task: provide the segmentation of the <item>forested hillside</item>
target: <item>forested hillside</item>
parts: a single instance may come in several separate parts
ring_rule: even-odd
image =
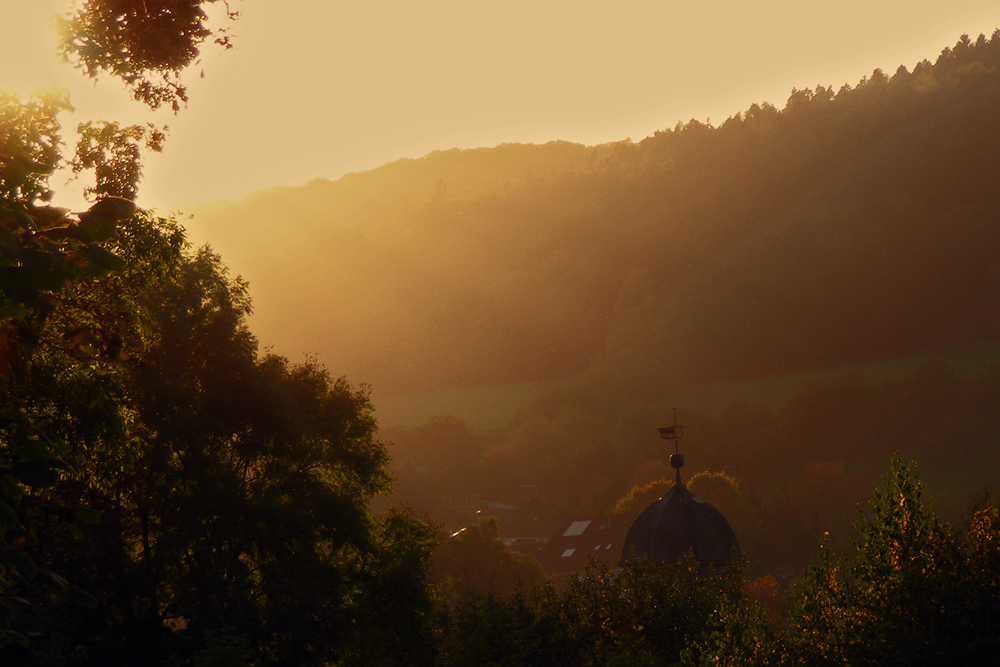
[[[154,125],[81,124],[75,155],[65,150],[58,115],[70,106],[64,93],[0,97],[0,665],[90,666],[647,665],[985,664],[997,654],[1000,608],[1000,514],[979,483],[1000,471],[1000,366],[983,363],[996,348],[997,210],[993,163],[1000,32],[889,79],[877,72],[855,89],[796,92],[784,111],[758,106],[716,129],[691,122],[642,142],[590,149],[564,144],[436,154],[340,182],[272,193],[243,205],[270,234],[257,268],[289,267],[288,312],[266,315],[327,357],[297,362],[260,346],[250,327],[251,287],[208,248],[192,249],[178,219],[136,208],[144,152],[160,150],[165,134]],[[615,571],[595,564],[555,582],[531,555],[505,549],[502,521],[487,518],[448,533],[420,512],[492,509],[533,522],[541,515],[635,511],[669,484],[661,443],[648,437],[676,398],[709,380],[736,379],[975,344],[979,361],[965,368],[925,353],[915,373],[806,374],[781,401],[681,407],[698,463],[684,470],[690,489],[728,515],[743,545],[726,566],[640,561]],[[87,74],[116,76],[138,102],[179,110],[188,98],[181,74],[210,37],[225,48],[230,40],[203,9],[217,0],[87,0],[59,19],[63,54]],[[397,392],[516,379],[547,378],[550,387],[503,429],[478,432],[453,416],[380,433],[368,386],[352,387],[343,370]],[[49,182],[61,164],[93,175],[92,204],[78,213],[54,206]],[[927,503],[916,466],[889,451],[924,461],[937,514]],[[862,514],[851,513],[889,458],[889,468]],[[326,193],[320,205],[343,210],[318,218],[305,192]]]
[[[457,419],[435,419],[418,426],[385,428],[399,479],[395,493],[445,521],[448,497],[498,500],[532,512],[581,513],[610,511],[622,497],[672,475],[662,464],[669,452],[653,431],[679,405],[684,423],[694,424],[684,442],[693,470],[728,470],[737,477],[742,499],[731,516],[753,569],[790,572],[806,563],[817,535],[827,531],[846,548],[855,509],[894,450],[922,462],[936,505],[954,518],[968,497],[1000,477],[1000,393],[995,362],[1000,332],[1000,198],[993,161],[1000,152],[1000,38],[960,41],[936,60],[887,76],[877,71],[854,88],[795,91],[784,110],[759,105],[715,128],[692,122],[633,145],[619,144],[612,153],[582,170],[528,183],[514,193],[429,206],[413,219],[422,225],[398,246],[388,237],[341,236],[343,257],[374,257],[387,248],[424,268],[393,284],[371,280],[370,291],[390,290],[400,306],[398,325],[389,335],[405,347],[397,362],[447,383],[567,377],[533,401],[501,432],[477,433]],[[753,393],[694,400],[695,387],[745,384],[766,393],[764,378],[793,377],[779,399]],[[810,462],[843,465],[833,476],[808,473]],[[883,360],[909,357],[905,371],[884,372]],[[955,365],[951,350],[968,350],[977,363]],[[428,275],[446,287],[427,289],[419,280]]]
[[[223,201],[205,205],[183,204],[181,208],[195,219],[191,224],[194,242],[208,242],[226,246],[238,260],[249,265],[275,259],[275,253],[287,260],[286,254],[298,252],[331,232],[368,225],[396,224],[429,203],[447,199],[465,200],[490,192],[507,190],[533,178],[570,169],[577,169],[607,152],[607,147],[595,149],[562,141],[554,141],[541,146],[509,144],[490,149],[436,151],[418,160],[402,159],[367,172],[348,174],[334,182],[318,177],[300,188],[280,187],[255,193],[237,203]],[[292,221],[285,233],[274,235],[274,224],[282,220]],[[271,241],[264,247],[259,242],[264,235],[272,235]]]
[[[1000,38],[963,39],[936,60],[888,76],[878,70],[855,86],[794,91],[783,109],[757,104],[716,128],[691,121],[635,144],[623,143],[593,151],[566,144],[443,153],[326,183],[268,192],[233,206],[218,206],[188,222],[196,237],[209,238],[252,283],[257,305],[254,325],[263,340],[284,353],[318,352],[324,362],[371,383],[383,395],[569,375],[594,366],[610,366],[633,386],[659,393],[672,386],[902,355],[998,339],[1000,328],[994,305],[1000,286],[1000,192],[995,164],[1000,144]],[[322,206],[329,212],[324,219],[308,212]]]

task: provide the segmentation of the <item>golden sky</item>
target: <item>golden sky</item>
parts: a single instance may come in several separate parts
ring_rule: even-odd
[[[168,124],[172,130],[164,154],[149,158],[140,203],[149,206],[239,198],[255,190],[368,169],[401,157],[418,157],[432,150],[560,139],[589,144],[644,137],[690,117],[717,123],[754,102],[770,101],[781,108],[792,87],[853,84],[879,66],[890,74],[900,65],[931,59],[963,33],[988,35],[1000,25],[1000,4],[993,0],[845,0],[821,3],[786,0],[691,2],[544,0],[492,2],[457,0],[334,2],[327,0],[229,0],[243,15],[234,27],[236,49],[223,53],[208,46],[202,64],[187,76],[192,103],[178,115],[150,113],[128,99],[119,82],[108,80],[95,85],[57,59],[49,17],[68,8],[69,0],[0,0],[0,88],[28,93],[34,88],[58,86],[69,90],[77,112],[63,116],[66,129],[87,118]],[[69,197],[80,187],[53,183]]]

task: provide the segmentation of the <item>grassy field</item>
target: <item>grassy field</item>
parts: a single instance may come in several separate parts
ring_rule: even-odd
[[[537,382],[533,383],[512,383],[433,392],[396,397],[380,398],[376,396],[373,400],[380,425],[385,427],[400,426],[412,427],[424,423],[431,417],[437,415],[453,415],[462,419],[472,428],[480,430],[496,430],[505,428],[514,414],[525,407],[555,384],[555,382]]]
[[[854,376],[874,382],[913,375],[927,363],[937,361],[945,364],[961,375],[971,377],[979,375],[989,366],[1000,364],[1000,343],[982,346],[949,350],[908,357],[820,369],[809,372],[766,378],[759,378],[751,381],[714,383],[685,388],[678,396],[679,402],[708,409],[717,409],[734,401],[743,401],[768,407],[776,407],[785,403],[799,387],[818,381],[834,379],[845,376]]]
[[[679,392],[675,402],[707,410],[717,410],[733,401],[742,401],[767,407],[776,407],[787,401],[800,386],[816,381],[850,375],[876,381],[912,375],[924,365],[935,360],[946,364],[962,375],[975,376],[991,365],[1000,364],[1000,342],[976,347],[956,349],[902,358],[823,369],[790,375],[746,381],[714,383],[688,387]],[[464,420],[472,428],[482,430],[504,429],[515,414],[557,384],[556,380],[547,382],[501,384],[385,398],[374,397],[373,401],[380,424],[387,427],[398,426],[412,427],[424,423],[434,415],[453,415]]]

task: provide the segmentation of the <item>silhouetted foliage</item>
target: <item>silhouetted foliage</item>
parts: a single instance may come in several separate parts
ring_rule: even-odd
[[[739,563],[724,571],[643,562],[615,572],[600,565],[529,592],[515,583],[541,578],[536,566],[503,550],[495,523],[475,525],[441,545],[435,570],[428,567],[439,534],[406,510],[373,515],[368,501],[389,489],[387,449],[377,440],[368,390],[333,377],[312,358],[301,364],[259,351],[245,321],[251,310],[248,288],[209,249],[183,253],[184,233],[174,221],[134,210],[141,149],[157,150],[164,137],[155,127],[84,124],[74,170],[96,170],[95,205],[78,215],[49,206],[48,178],[60,163],[57,115],[67,99],[1,96],[0,110],[0,662],[65,664],[446,665],[778,664],[843,665],[986,663],[1000,651],[1000,518],[988,497],[974,505],[961,529],[941,522],[923,502],[914,467],[896,461],[857,528],[856,553],[837,560],[831,539],[788,595],[788,614],[781,619],[775,578],[744,586]],[[578,147],[548,147],[544,176],[515,183],[468,177],[468,193],[436,179],[431,196],[375,224],[332,230],[335,251],[317,245],[291,260],[314,271],[297,285],[311,305],[325,283],[386,307],[368,319],[341,317],[364,332],[351,340],[407,341],[408,369],[383,360],[376,370],[406,389],[580,374],[521,413],[509,434],[487,438],[446,417],[416,431],[410,462],[424,485],[469,495],[477,484],[502,494],[530,484],[565,508],[603,509],[638,481],[636,462],[657,460],[635,430],[662,412],[661,401],[678,387],[998,340],[995,179],[1000,33],[972,42],[966,36],[937,60],[889,77],[877,70],[855,88],[793,91],[784,110],[756,105],[717,128],[691,121],[639,143],[600,147],[584,168],[559,170],[578,161]],[[697,420],[717,462],[765,441],[784,466],[770,466],[778,491],[707,474],[690,478],[749,531],[761,562],[786,566],[853,490],[792,473],[810,460],[841,455],[870,460],[896,448],[932,455],[945,433],[974,466],[997,441],[1000,388],[996,367],[972,378],[932,365],[902,380],[835,379],[807,386],[775,409],[736,404]],[[179,76],[210,37],[228,47],[227,36],[206,26],[205,0],[88,0],[63,21],[65,55],[92,76],[109,72],[152,108],[187,100]],[[843,413],[874,427],[845,443]],[[341,345],[369,364],[372,347]],[[436,608],[435,576],[450,604]],[[400,338],[373,336],[374,322]]]
[[[671,480],[662,479],[643,485],[634,485],[627,494],[617,501],[614,506],[614,513],[619,514],[637,515],[643,510],[665,494],[673,484]]]
[[[224,48],[230,48],[231,44],[225,28],[210,28],[203,6],[218,0],[81,0],[75,10],[59,20],[62,55],[92,78],[102,74],[109,74],[122,80],[135,98],[154,109],[168,103],[175,112],[188,100],[186,88],[181,81],[181,72],[193,63],[199,55],[199,48],[205,40],[214,37],[215,43]],[[226,5],[229,19],[235,19],[239,13],[229,11]]]
[[[4,664],[327,664],[330,660],[417,664],[430,653],[433,594],[423,575],[438,534],[404,510],[373,516],[367,500],[388,490],[387,454],[374,436],[375,422],[366,387],[356,389],[310,360],[298,365],[275,355],[260,356],[244,321],[251,309],[246,282],[230,278],[218,257],[207,250],[183,255],[184,233],[175,222],[138,211],[132,202],[141,174],[141,149],[158,151],[165,135],[153,126],[83,123],[72,171],[95,170],[94,205],[79,215],[44,205],[52,196],[46,180],[61,163],[57,113],[70,105],[60,95],[28,99],[4,94],[0,98],[0,472],[0,661]],[[153,107],[170,101],[175,111],[187,97],[178,77],[208,35],[200,2],[90,0],[63,23],[65,52],[92,76],[105,71],[123,79],[136,97]],[[66,597],[80,606],[52,604]]]
[[[944,663],[975,664],[990,660],[1000,647],[994,629],[1000,617],[1000,599],[997,595],[997,547],[1000,528],[995,507],[987,501],[972,506],[969,524],[960,530],[941,524],[922,501],[922,488],[913,465],[904,465],[895,458],[881,488],[876,489],[869,512],[858,524],[857,556],[840,563],[834,561],[828,547],[824,547],[816,561],[808,568],[793,598],[789,616],[788,647],[790,657],[798,664],[878,665],[889,664],[938,665]]]
[[[146,218],[137,218],[133,202],[97,191],[98,201],[86,211],[77,214],[45,204],[52,196],[47,180],[60,164],[58,112],[69,108],[67,98],[57,94],[28,99],[0,93],[0,333],[0,476],[3,480],[0,510],[0,648],[6,661],[25,661],[50,646],[51,623],[45,617],[52,601],[62,597],[91,607],[96,599],[37,559],[37,544],[56,535],[80,535],[80,525],[95,523],[98,514],[82,504],[65,504],[52,489],[71,467],[82,443],[73,436],[90,428],[86,445],[101,450],[107,436],[127,419],[116,395],[117,375],[127,359],[129,348],[140,344],[142,312],[132,300],[96,295],[101,286],[131,284],[134,294],[167,270],[179,247],[179,236]],[[68,422],[64,406],[85,407],[86,414],[76,423]],[[133,167],[137,178],[137,154],[119,160],[120,167]],[[123,274],[126,258],[135,260]]]
[[[119,400],[130,413],[118,445],[130,445],[119,466],[107,465],[110,452],[95,448],[75,454],[76,471],[54,491],[62,500],[85,503],[101,512],[104,521],[87,533],[88,540],[69,549],[53,540],[48,557],[101,601],[99,612],[68,615],[65,654],[75,664],[173,664],[206,656],[222,644],[249,646],[259,664],[323,664],[364,637],[391,655],[386,640],[397,638],[408,622],[418,630],[430,620],[429,592],[421,576],[436,540],[435,533],[403,512],[379,518],[370,514],[367,499],[388,489],[387,455],[374,436],[375,422],[365,389],[355,390],[343,379],[336,380],[314,362],[292,364],[282,357],[257,355],[256,342],[244,323],[251,307],[245,283],[228,277],[218,257],[204,249],[182,261],[175,274],[140,297],[152,315],[153,344],[132,363],[132,372],[121,380]],[[379,609],[393,611],[392,622],[381,620]],[[63,419],[75,417],[70,406],[63,406]],[[354,627],[364,618],[362,636]]]
[[[685,647],[709,628],[714,608],[739,595],[739,568],[702,574],[693,560],[677,564],[640,563],[615,573],[596,561],[583,572],[572,576],[562,589],[551,585],[532,594],[519,593],[508,598],[492,597],[470,599],[447,618],[443,665],[605,665],[632,664],[647,665],[676,663]]]
[[[134,201],[137,194],[138,184],[141,178],[141,150],[160,152],[165,138],[165,127],[163,131],[150,124],[145,126],[135,125],[122,128],[118,123],[105,121],[96,124],[92,122],[81,123],[78,127],[79,139],[71,166],[74,173],[90,170],[94,171],[96,184],[85,191],[87,195],[99,198],[106,197],[116,197]]]
[[[545,572],[533,555],[508,552],[499,536],[497,519],[488,518],[467,527],[444,539],[435,552],[429,572],[432,581],[441,589],[446,601],[453,604],[469,596],[488,597],[506,596],[518,590],[526,592],[543,583],[546,578]]]

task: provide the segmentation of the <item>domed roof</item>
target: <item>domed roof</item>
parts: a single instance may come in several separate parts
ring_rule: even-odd
[[[675,562],[681,560],[691,551],[698,562],[704,565],[726,563],[732,558],[734,548],[738,551],[738,544],[732,529],[723,515],[714,507],[690,493],[678,479],[668,492],[639,515],[626,535],[620,566],[625,566],[629,561],[645,559],[656,562]]]

